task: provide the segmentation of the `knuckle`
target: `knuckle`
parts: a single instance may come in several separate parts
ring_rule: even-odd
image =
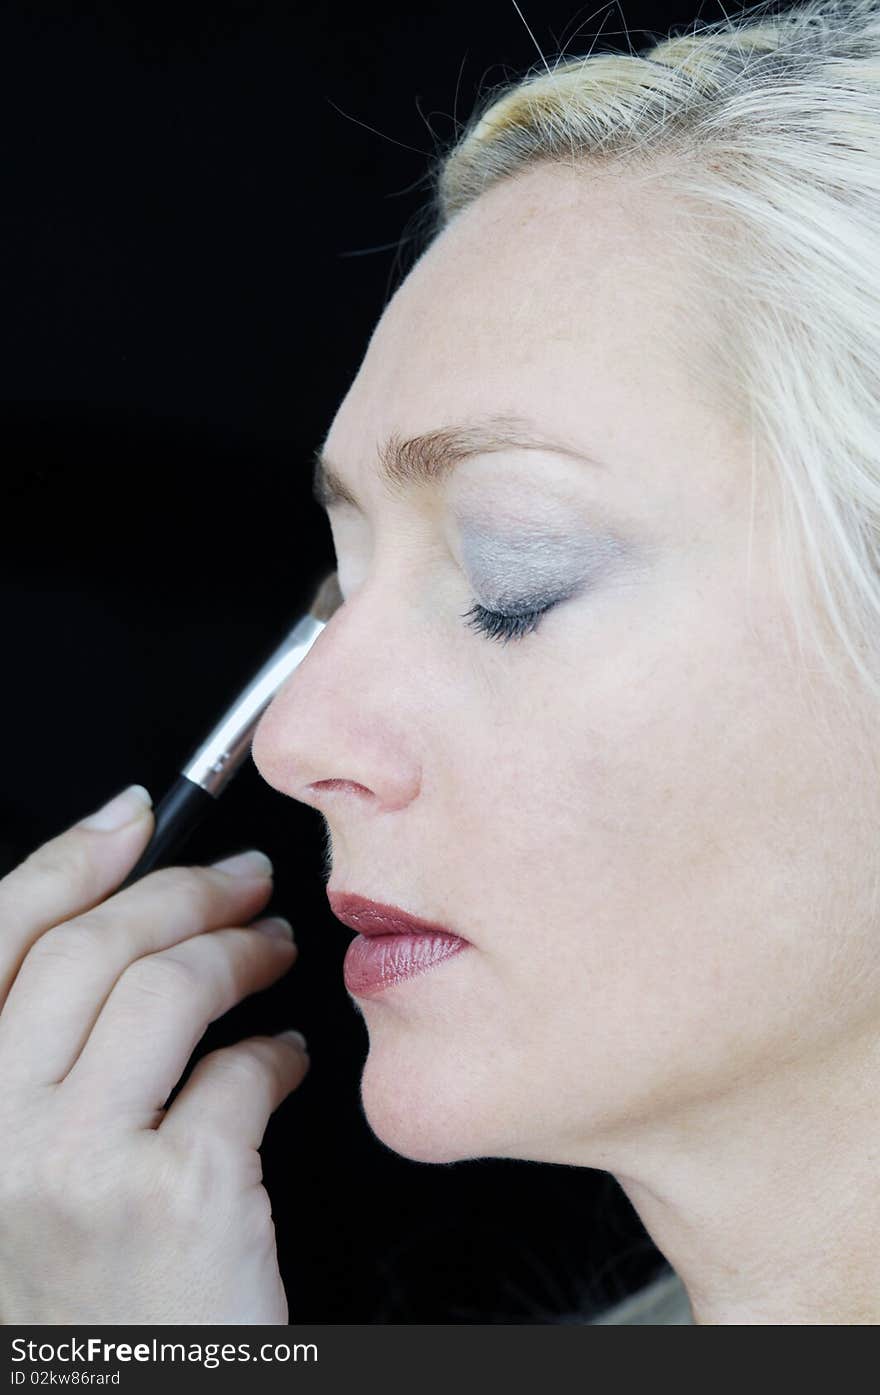
[[[170,950],[144,956],[134,961],[123,973],[122,980],[126,990],[138,996],[167,1001],[192,1000],[199,988],[201,977],[192,964]]]
[[[100,1208],[108,1202],[113,1190],[106,1168],[98,1166],[87,1145],[87,1141],[83,1139],[81,1148],[63,1144],[47,1150],[32,1165],[32,1188],[43,1204],[57,1213],[74,1214]]]
[[[255,1044],[248,1042],[222,1048],[213,1053],[215,1070],[223,1076],[233,1088],[242,1088],[247,1090],[264,1088],[267,1075],[271,1074],[272,1066],[267,1054],[259,1049]]]
[[[102,947],[104,939],[100,924],[96,920],[86,917],[79,918],[52,926],[37,939],[29,951],[29,957],[54,959],[77,963],[94,956]]]
[[[210,907],[216,891],[203,869],[195,867],[174,866],[168,868],[164,868],[150,874],[150,878],[163,893],[174,900],[176,908],[193,919],[197,919],[205,914]]]
[[[167,1208],[177,1224],[183,1223],[188,1217],[204,1217],[206,1207],[237,1188],[239,1179],[229,1140],[208,1128],[202,1128],[197,1133],[187,1136],[185,1143],[172,1144],[165,1173],[164,1189],[167,1199]]]

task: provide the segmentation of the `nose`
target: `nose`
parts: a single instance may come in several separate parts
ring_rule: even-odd
[[[325,813],[354,809],[388,812],[404,808],[417,797],[421,784],[421,764],[416,746],[416,727],[412,716],[418,706],[415,691],[407,685],[403,675],[420,670],[414,662],[412,633],[403,622],[390,629],[390,610],[378,592],[364,586],[354,600],[339,608],[264,712],[253,736],[252,757],[262,777],[276,789]]]

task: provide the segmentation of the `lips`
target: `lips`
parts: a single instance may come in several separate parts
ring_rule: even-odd
[[[397,907],[373,901],[352,893],[332,893],[328,892],[328,899],[336,919],[360,932],[348,946],[343,965],[346,987],[353,996],[367,998],[376,996],[391,986],[420,975],[469,947],[469,942],[443,926],[413,916]]]
[[[462,938],[445,926],[415,917],[395,906],[377,902],[353,893],[327,892],[328,898],[333,914],[338,920],[368,937],[392,934],[433,934]]]

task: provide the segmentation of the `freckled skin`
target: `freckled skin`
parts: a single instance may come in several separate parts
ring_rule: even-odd
[[[369,1126],[395,1151],[426,1162],[496,1155],[604,1168],[618,1176],[658,1244],[685,1279],[700,1322],[861,1321],[880,1289],[876,1176],[880,950],[874,891],[878,818],[877,722],[869,712],[845,711],[822,673],[800,670],[782,593],[768,471],[761,462],[752,517],[750,436],[703,392],[677,342],[678,307],[696,295],[671,207],[555,166],[498,185],[458,216],[420,260],[383,314],[326,442],[369,515],[332,517],[346,603],[262,719],[252,753],[270,784],[321,811],[333,836],[332,888],[374,896],[460,931],[473,948],[360,1006],[371,1038],[361,1089]],[[478,506],[489,520],[515,506],[566,528],[564,499],[577,500],[580,521],[612,519],[645,548],[650,565],[587,589],[545,614],[536,633],[504,646],[476,634],[459,618],[475,595],[455,518]],[[499,458],[464,464],[442,491],[388,503],[370,450],[391,431],[414,432],[484,412],[522,411],[603,453],[602,473],[543,456],[539,469]]]

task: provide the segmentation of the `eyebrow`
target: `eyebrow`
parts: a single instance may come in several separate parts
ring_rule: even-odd
[[[547,438],[537,424],[519,416],[495,414],[435,429],[409,438],[393,433],[381,444],[377,454],[379,477],[393,498],[416,486],[436,485],[445,480],[459,463],[474,456],[511,449],[544,451],[563,455],[600,468],[605,468],[601,462],[570,443]],[[321,447],[313,453],[312,496],[324,510],[340,504],[346,504],[362,512],[361,505]]]

